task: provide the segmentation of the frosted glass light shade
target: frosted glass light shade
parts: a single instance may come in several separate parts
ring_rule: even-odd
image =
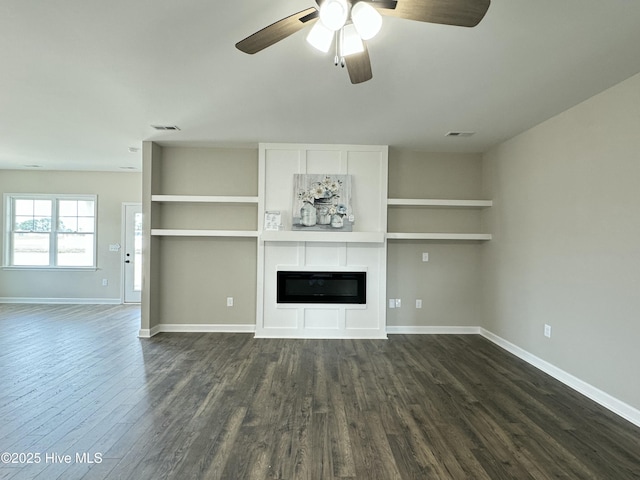
[[[331,30],[336,31],[343,27],[348,17],[349,7],[346,0],[325,0],[320,9],[320,20],[325,26]]]
[[[382,17],[377,10],[367,3],[359,2],[352,7],[351,17],[356,29],[363,40],[368,40],[372,38],[380,31],[382,23]]]
[[[328,29],[322,22],[316,22],[310,31],[306,38],[307,42],[320,51],[324,53],[328,52],[335,34],[332,30]]]
[[[349,24],[343,28],[342,51],[342,56],[348,56],[353,54],[360,53],[364,51],[364,45],[361,38],[355,28],[353,24]]]

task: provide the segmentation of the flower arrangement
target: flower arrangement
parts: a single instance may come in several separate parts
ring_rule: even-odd
[[[335,199],[339,198],[338,193],[342,185],[342,181],[326,176],[322,181],[311,184],[308,189],[300,191],[298,194],[298,198],[304,202],[314,204],[316,200],[325,199]]]
[[[329,214],[334,215],[339,215],[343,217],[347,214],[347,207],[343,204],[339,204],[329,208]]]

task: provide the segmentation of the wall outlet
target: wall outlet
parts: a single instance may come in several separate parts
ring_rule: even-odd
[[[428,252],[423,252],[422,255],[422,261],[424,262],[428,262],[429,260],[429,256]]]
[[[234,298],[232,297],[227,297],[226,303],[227,307],[233,307],[234,303]]]
[[[401,299],[395,299],[395,308],[401,308]]]
[[[391,309],[395,308],[395,299],[389,299],[388,304],[389,308]]]
[[[422,307],[422,300],[420,299],[416,299],[416,307],[417,309],[421,309]]]
[[[551,326],[547,324],[545,324],[544,327],[544,336],[548,338],[551,338]]]
[[[102,286],[104,287],[108,286],[108,279],[104,278],[102,280]]]

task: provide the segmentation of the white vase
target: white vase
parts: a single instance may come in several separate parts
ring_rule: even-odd
[[[317,211],[317,223],[321,225],[329,225],[331,222],[331,218],[330,209],[333,203],[331,198],[320,198],[315,201],[315,207]]]
[[[300,210],[300,224],[304,226],[315,226],[317,222],[317,217],[316,208],[308,202],[304,202]]]
[[[343,222],[343,218],[341,215],[335,214],[331,217],[331,222],[330,224],[332,228],[342,228],[344,224]]]

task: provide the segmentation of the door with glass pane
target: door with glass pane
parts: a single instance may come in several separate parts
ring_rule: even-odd
[[[141,299],[142,281],[142,209],[141,204],[124,204],[125,229],[124,237],[125,243],[123,252],[124,270],[124,303],[140,303]]]

